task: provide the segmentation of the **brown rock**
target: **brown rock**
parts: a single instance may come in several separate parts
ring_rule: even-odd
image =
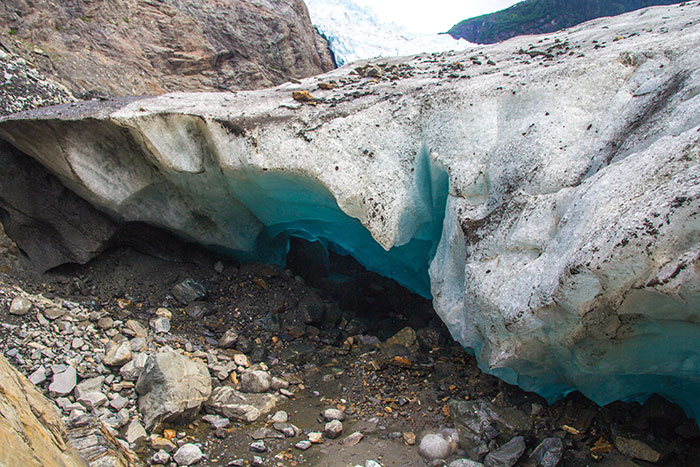
[[[64,425],[59,417],[55,406],[49,401],[23,376],[10,366],[4,357],[0,356],[0,411],[2,418],[0,424],[0,465],[41,465],[47,467],[85,466],[78,453],[68,442]]]
[[[313,97],[310,92],[306,91],[293,91],[292,94],[293,99],[300,102],[308,102],[313,100]]]

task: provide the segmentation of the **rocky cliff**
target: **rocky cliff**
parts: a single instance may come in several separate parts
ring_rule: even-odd
[[[303,0],[212,0],[120,1],[67,2],[12,0],[0,3],[0,47],[37,65],[43,73],[64,85],[78,97],[145,94],[159,94],[170,91],[203,91],[257,88],[279,84],[293,78],[301,78],[321,73],[334,67],[327,43],[314,30]]]
[[[658,7],[590,23],[545,37],[524,37],[459,53],[382,60],[262,91],[188,94],[63,105],[0,120],[1,137],[48,167],[63,183],[117,221],[145,221],[240,258],[283,262],[290,236],[319,241],[433,299],[435,308],[457,341],[474,352],[483,369],[553,400],[576,388],[601,405],[617,399],[642,400],[655,392],[678,403],[697,418],[700,414],[700,314],[700,55],[700,2],[687,2],[680,6]]]
[[[617,15],[650,6],[676,4],[681,2],[674,0],[531,0],[520,2],[513,6],[501,11],[465,20],[453,26],[448,33],[457,39],[461,38],[473,43],[485,44],[498,42],[520,35],[548,33],[573,26],[595,18]]]

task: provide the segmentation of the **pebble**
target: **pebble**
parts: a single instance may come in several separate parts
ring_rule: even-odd
[[[526,449],[525,441],[523,436],[516,436],[496,450],[489,453],[484,460],[484,465],[488,467],[511,467],[515,465]]]
[[[270,421],[273,423],[287,423],[289,418],[287,412],[281,410],[277,412],[271,417]]]
[[[213,429],[217,429],[224,428],[230,426],[230,419],[216,415],[210,414],[202,417],[202,420],[210,424]]]
[[[10,306],[9,313],[13,315],[20,316],[25,315],[29,313],[32,307],[32,303],[28,299],[24,297],[18,296],[13,299]]]
[[[176,445],[171,441],[163,437],[156,435],[151,435],[151,447],[155,450],[163,450],[169,453],[175,451]]]
[[[403,441],[404,439],[405,444],[411,446],[416,444],[416,437],[415,433],[411,432],[403,432],[402,435]]]
[[[341,422],[345,420],[345,415],[340,409],[330,408],[323,411],[322,415],[325,420],[328,421],[336,420]]]
[[[448,467],[485,467],[482,463],[474,461],[467,459],[457,459],[448,464]]]
[[[129,401],[130,400],[120,395],[118,395],[113,399],[111,400],[109,404],[114,410],[118,411],[122,409],[128,405]]]
[[[51,321],[53,321],[65,315],[66,313],[67,312],[63,309],[58,307],[50,307],[46,309],[45,309],[43,313],[46,318]]]
[[[175,453],[173,457],[174,461],[181,466],[189,466],[194,464],[198,462],[203,458],[203,454],[198,446],[194,444],[190,443],[186,443],[181,446]]]
[[[364,437],[364,435],[360,432],[355,432],[346,437],[342,442],[342,444],[347,445],[353,446],[359,443]]]
[[[539,444],[530,456],[530,457],[536,461],[539,467],[554,467],[558,465],[562,458],[563,454],[563,441],[559,438],[547,438]]]
[[[296,448],[301,450],[304,451],[310,448],[312,445],[311,441],[305,440],[304,440],[297,442],[295,445]]]
[[[439,434],[432,434],[432,433],[424,436],[421,440],[419,447],[419,454],[425,458],[430,460],[441,459],[446,459],[452,452],[452,447],[449,441]]]
[[[126,441],[131,444],[135,443],[140,440],[145,438],[148,436],[142,424],[137,419],[133,419],[129,424],[126,431],[125,436]],[[184,465],[190,465],[189,463]]]
[[[315,444],[319,444],[323,443],[323,437],[322,433],[318,432],[312,432],[308,433],[308,438],[310,442]]]
[[[218,346],[224,349],[233,348],[237,341],[239,336],[237,330],[234,328],[230,328],[221,337],[218,342]]]
[[[259,440],[252,443],[251,442],[249,449],[253,452],[259,453],[263,453],[267,451],[267,448],[263,440]]]
[[[103,317],[98,319],[97,324],[98,328],[102,329],[103,330],[108,330],[113,328],[114,324],[114,322],[112,318],[108,317]]]
[[[325,424],[324,431],[326,437],[330,439],[334,439],[338,437],[343,431],[343,427],[342,423],[338,420],[333,420]]]
[[[151,458],[151,464],[167,464],[170,460],[170,454],[163,450],[160,450],[153,454]]]
[[[204,298],[207,294],[207,290],[202,284],[191,278],[187,278],[178,284],[174,286],[171,290],[172,295],[181,303],[184,305],[188,305],[198,299]]]
[[[615,446],[623,455],[636,459],[642,460],[647,462],[656,463],[661,459],[662,455],[656,450],[640,440],[628,438],[620,436],[616,436],[614,440]]]
[[[69,395],[74,389],[77,382],[77,374],[76,369],[69,365],[66,369],[60,372],[54,372],[52,382],[49,386],[49,392],[53,397]]]
[[[171,324],[169,319],[165,317],[155,317],[151,322],[151,326],[156,334],[164,334],[169,332],[171,328]]]
[[[32,382],[35,385],[39,385],[46,381],[46,371],[44,367],[40,367],[27,377],[31,383]]]
[[[104,364],[111,366],[120,367],[122,366],[132,359],[132,353],[130,344],[128,340],[125,340],[121,342],[113,342],[106,354],[103,360]]]
[[[82,395],[77,401],[87,409],[92,410],[97,408],[107,403],[107,397],[101,392],[94,391],[96,392],[90,392]]]
[[[241,374],[240,383],[242,392],[249,393],[261,393],[266,392],[270,389],[271,381],[271,376],[268,372],[260,370],[247,370]]]

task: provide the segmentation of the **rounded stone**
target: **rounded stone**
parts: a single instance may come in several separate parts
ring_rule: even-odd
[[[452,452],[452,447],[449,441],[439,434],[428,434],[422,438],[419,447],[419,454],[425,458],[430,460],[439,459],[444,459],[450,456]]]
[[[32,307],[31,301],[24,297],[18,296],[13,299],[10,306],[9,313],[13,315],[21,316],[25,315],[29,313]]]
[[[202,460],[203,454],[199,447],[191,443],[187,443],[180,447],[174,454],[173,459],[178,465],[183,466],[188,466],[193,465]]]

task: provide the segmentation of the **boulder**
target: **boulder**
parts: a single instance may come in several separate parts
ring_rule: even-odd
[[[145,427],[150,430],[163,421],[170,421],[178,419],[186,420],[196,415],[199,411],[201,406],[209,397],[212,391],[211,380],[207,367],[203,362],[192,360],[173,351],[165,350],[149,357],[143,371],[139,377],[135,387],[138,394],[138,409],[142,416]]]

